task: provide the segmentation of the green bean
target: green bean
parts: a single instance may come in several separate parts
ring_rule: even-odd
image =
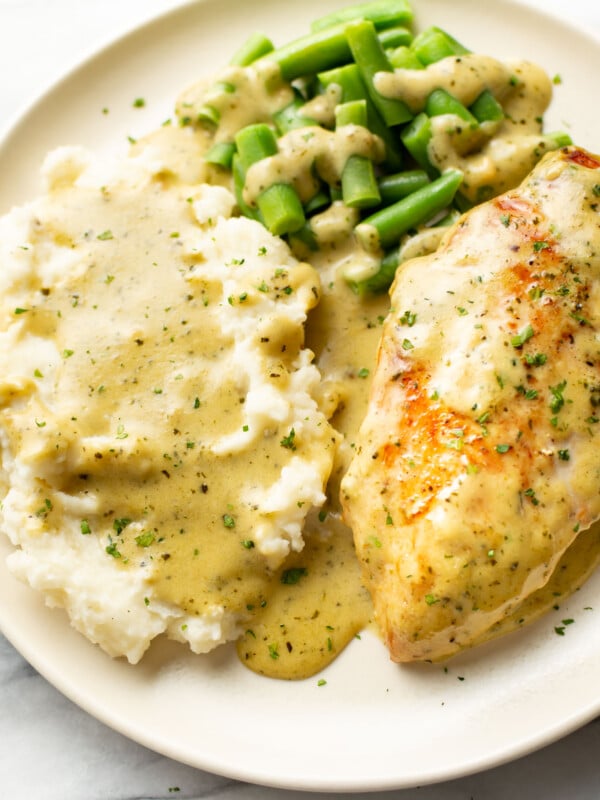
[[[289,235],[288,240],[289,244],[293,251],[297,253],[299,258],[306,258],[306,249],[310,252],[317,252],[319,248],[318,240],[311,226],[310,221],[306,221],[303,226]]]
[[[428,174],[423,170],[407,170],[407,171],[385,176],[379,180],[378,184],[382,202],[388,205],[397,201],[428,184],[430,181]]]
[[[451,203],[463,178],[462,172],[451,168],[435,180],[392,205],[375,213],[367,218],[356,227],[355,232],[358,239],[365,249],[372,251],[382,248],[386,250],[397,244],[403,234],[432,218]]]
[[[279,111],[274,113],[272,119],[280,136],[291,130],[303,127],[319,125],[319,123],[314,119],[304,115],[303,110],[306,101],[298,94],[290,104]]]
[[[278,151],[277,141],[272,129],[265,123],[258,123],[244,127],[238,131],[235,137],[235,142],[241,162],[246,171],[253,164],[263,159],[276,154]]]
[[[411,45],[411,47],[423,65],[429,65],[450,56],[466,55],[470,52],[459,42],[451,36],[447,32],[436,26],[431,26],[416,36]]]
[[[234,154],[232,161],[232,171],[234,190],[236,201],[242,215],[256,221],[262,221],[257,208],[254,208],[247,204],[243,194],[245,182],[245,171],[238,155]]]
[[[283,79],[290,82],[307,75],[320,72],[349,62],[352,57],[346,35],[347,22],[338,25],[320,30],[304,36],[276,49],[263,58],[278,64]]]
[[[380,294],[388,290],[395,276],[395,274],[400,263],[400,247],[395,247],[382,257],[378,271],[370,277],[359,281],[351,281],[350,285],[354,292],[360,296],[371,294]]]
[[[366,128],[368,124],[368,119],[367,104],[365,99],[358,99],[350,101],[344,102],[337,105],[335,111],[336,128],[346,125],[358,125]]]
[[[385,50],[396,48],[400,46],[407,46],[412,42],[413,36],[411,30],[405,27],[399,26],[378,32],[378,38],[381,45]]]
[[[399,46],[388,52],[387,53],[390,63],[394,69],[424,69],[424,66],[412,49],[407,46]]]
[[[304,224],[305,218],[303,208],[295,189],[287,183],[277,182],[263,190],[257,197],[257,206],[265,225],[269,231],[276,235],[282,235],[298,229]],[[236,135],[235,141],[241,164],[246,172],[252,164],[274,155],[278,152],[277,140],[271,128],[266,123],[257,123],[241,129]]]
[[[211,146],[204,156],[205,161],[214,165],[222,167],[226,169],[231,169],[233,157],[236,151],[236,147],[234,143],[230,142],[217,142]]]
[[[342,198],[345,205],[351,208],[368,208],[378,205],[381,199],[372,163],[368,158],[358,155],[352,155],[347,160],[342,172],[341,182],[342,186]]]
[[[342,23],[346,23],[356,19],[370,19],[378,30],[399,25],[407,25],[411,23],[413,18],[413,12],[407,0],[376,0],[374,1],[348,7],[332,13],[313,21],[311,28],[313,32]]]
[[[502,107],[490,90],[485,89],[476,99],[470,107],[470,111],[480,124],[487,121],[496,122],[501,121],[505,115]]]
[[[320,188],[304,205],[305,214],[310,215],[325,208],[331,204],[331,194],[324,188]]]
[[[220,110],[209,104],[204,104],[199,110],[197,116],[197,121],[200,122],[207,123],[211,126],[218,126],[220,119]],[[224,81],[218,81],[212,88],[212,93],[231,94],[235,92],[236,88],[234,85]]]
[[[342,171],[341,181],[343,202],[350,208],[368,208],[379,204],[380,196],[373,165],[370,159],[361,155],[353,154],[347,160]],[[336,109],[336,128],[350,124],[367,127],[367,107],[366,100],[362,99],[338,105]]]
[[[341,103],[362,99],[366,100],[368,128],[384,142],[385,148],[385,155],[384,162],[385,167],[393,171],[401,169],[403,162],[402,153],[396,136],[387,126],[372,102],[358,66],[354,63],[320,73],[318,77],[323,89],[335,84],[341,88]]]
[[[563,148],[561,147],[569,146],[573,144],[571,137],[567,133],[560,131],[545,133],[542,138],[544,147],[549,150]]]
[[[440,173],[432,164],[429,157],[428,149],[432,134],[431,120],[427,114],[421,112],[401,132],[400,137],[404,145],[419,167],[423,169],[431,176],[435,176]]]
[[[478,128],[477,118],[455,97],[444,89],[439,88],[432,91],[427,98],[424,111],[429,117],[450,114],[457,116],[466,122],[473,128]]]
[[[234,55],[230,60],[230,65],[243,67],[248,66],[263,56],[274,50],[273,42],[261,33],[253,33]]]
[[[257,198],[257,205],[266,226],[271,233],[279,236],[299,230],[305,224],[305,217],[302,205],[296,192],[291,185],[284,183],[275,183],[263,191]]]
[[[366,85],[370,97],[386,124],[391,127],[409,121],[414,115],[403,101],[393,98],[387,98],[380,94],[375,87],[374,82],[375,74],[379,72],[393,72],[393,69],[378,39],[373,23],[367,20],[347,24],[346,33],[348,41],[354,59],[359,68]]]

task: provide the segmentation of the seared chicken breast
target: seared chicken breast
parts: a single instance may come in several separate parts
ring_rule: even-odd
[[[561,556],[578,535],[600,517],[600,158],[574,146],[546,155],[520,187],[468,212],[450,229],[436,253],[403,264],[391,289],[392,309],[384,325],[368,410],[355,445],[355,454],[342,484],[341,495],[346,520],[352,527],[366,585],[372,595],[378,621],[393,661],[445,658],[470,645],[548,580]]]

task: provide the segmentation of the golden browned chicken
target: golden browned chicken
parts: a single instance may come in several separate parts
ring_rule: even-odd
[[[342,502],[385,640],[394,661],[444,658],[473,643],[547,581],[563,552],[600,514],[600,158],[572,146],[547,155],[519,188],[471,210],[449,231],[436,254],[409,261],[400,268],[391,291],[392,308],[384,327],[369,407],[356,444],[356,453],[342,485]]]

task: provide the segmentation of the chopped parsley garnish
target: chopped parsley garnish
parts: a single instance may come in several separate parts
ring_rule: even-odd
[[[109,535],[109,543],[105,549],[106,553],[114,558],[119,559],[121,558],[121,554],[118,549],[116,544]]]
[[[287,449],[296,450],[295,437],[295,429],[291,428],[288,434],[281,439],[280,442],[281,446]]]
[[[539,252],[550,247],[549,243],[545,241],[536,241],[533,245],[534,252]]]
[[[550,408],[553,413],[556,413],[561,410],[565,402],[563,394],[567,381],[563,381],[555,386],[549,386],[552,397],[550,403]]]
[[[524,359],[525,363],[530,366],[541,366],[545,364],[547,360],[547,356],[542,353],[537,353],[533,354],[525,354]]]
[[[82,519],[80,523],[80,528],[81,534],[86,535],[91,534],[91,528],[87,519]]]
[[[230,528],[230,529],[235,527],[235,521],[234,517],[230,514],[226,513],[222,515],[222,517],[223,523],[226,528]]]
[[[115,518],[113,521],[113,528],[117,534],[117,535],[121,534],[124,529],[131,523],[131,519],[127,518]]]
[[[302,577],[308,575],[308,570],[304,567],[293,567],[284,571],[281,576],[281,583],[287,585],[293,585],[298,584]]]
[[[150,546],[155,540],[155,536],[154,532],[150,531],[144,531],[135,537],[136,544],[140,547],[145,548]]]
[[[405,325],[412,327],[416,322],[417,317],[416,313],[408,310],[406,310],[400,319],[400,324]]]
[[[531,324],[529,324],[519,332],[519,333],[511,338],[511,343],[513,347],[518,348],[522,347],[528,340],[534,336],[534,332]]]

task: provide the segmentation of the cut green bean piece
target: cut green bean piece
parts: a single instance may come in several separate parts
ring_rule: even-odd
[[[370,208],[378,205],[381,199],[372,163],[368,158],[358,155],[352,155],[347,160],[342,172],[342,198],[345,205],[351,208]]]
[[[347,160],[342,171],[341,181],[343,202],[350,208],[368,208],[378,205],[380,201],[380,194],[375,175],[373,164],[367,157],[359,155],[351,155]],[[336,128],[349,124],[367,127],[367,100],[361,99],[338,105],[336,109]]]
[[[239,208],[242,215],[251,219],[262,222],[258,209],[250,206],[244,199],[243,193],[245,182],[245,171],[238,155],[234,154],[232,161],[232,172],[235,197]]]
[[[300,250],[299,257],[304,259],[307,254],[301,252],[307,249],[312,252],[317,252],[319,248],[318,240],[308,220],[302,227],[289,235],[288,240],[290,245],[295,252]]]
[[[431,177],[436,176],[440,173],[431,163],[428,150],[432,134],[431,121],[430,117],[423,112],[415,117],[410,124],[405,127],[401,132],[400,137],[404,145],[419,167],[423,168]]]
[[[432,91],[427,98],[424,111],[429,117],[450,114],[457,116],[466,122],[473,128],[478,128],[477,118],[454,96],[442,88],[439,88]]]
[[[351,287],[355,293],[362,297],[369,294],[380,294],[388,290],[395,276],[395,274],[400,263],[400,251],[397,246],[385,254],[381,260],[379,269],[375,274],[365,280],[349,282]]]
[[[395,69],[424,69],[424,66],[412,49],[407,46],[399,46],[390,51],[386,52],[391,65]]]
[[[430,181],[428,174],[423,170],[409,170],[391,175],[386,176],[379,180],[378,184],[382,202],[387,205],[392,204],[427,185]]]
[[[370,216],[356,226],[355,233],[362,246],[371,251],[382,249],[386,250],[396,245],[402,236],[411,229],[426,222],[450,205],[463,179],[463,174],[458,170],[450,169],[434,181],[388,207]]]
[[[331,201],[330,192],[323,188],[317,191],[304,205],[304,210],[306,215],[310,215],[325,208],[330,205]]]
[[[319,123],[314,119],[304,115],[303,110],[306,101],[298,95],[289,105],[279,111],[274,113],[272,118],[275,125],[280,136],[292,130],[304,127],[319,125]]]
[[[352,124],[367,127],[368,120],[367,104],[365,98],[342,103],[337,106],[335,110],[336,128],[339,127]]]
[[[273,51],[274,46],[270,39],[260,33],[253,33],[234,55],[230,61],[230,65],[244,67],[250,65],[260,58]]]
[[[353,63],[318,74],[320,85],[325,88],[335,85],[339,86],[341,91],[341,102],[345,103],[354,100],[365,99],[367,104],[368,127],[373,133],[381,138],[385,146],[385,153],[384,164],[389,170],[396,171],[402,168],[403,159],[397,136],[386,125],[370,98],[364,81],[357,65]]]
[[[261,217],[269,231],[276,235],[283,235],[298,229],[304,224],[305,218],[303,208],[295,189],[289,184],[278,182],[264,189],[258,197],[256,202]],[[274,155],[278,152],[277,140],[273,131],[266,123],[257,123],[241,129],[236,135],[235,140],[241,166],[246,172],[252,164]]]
[[[368,96],[367,90],[358,67],[355,63],[352,63],[321,72],[317,75],[319,82],[324,89],[336,85],[341,89],[341,102],[349,102],[355,100],[366,99]]]
[[[338,24],[345,23],[358,19],[370,20],[378,30],[400,25],[409,25],[413,19],[413,12],[408,0],[376,0],[373,2],[369,2],[348,7],[324,16],[312,22],[311,31],[318,31]]]
[[[352,56],[346,36],[347,23],[338,25],[309,34],[280,47],[268,54],[265,59],[275,62],[279,67],[283,79],[290,82],[304,76],[333,68],[351,62]]]
[[[405,27],[395,27],[384,30],[378,33],[378,38],[382,47],[386,50],[403,46],[407,46],[412,42],[413,36],[411,30]]]
[[[263,159],[276,154],[278,150],[277,140],[273,131],[266,123],[258,123],[244,127],[238,131],[235,137],[235,142],[241,162],[246,171],[253,164]]]
[[[496,99],[490,90],[486,89],[480,94],[470,107],[470,111],[479,123],[486,122],[500,122],[505,116],[502,106]]]
[[[569,146],[573,144],[571,137],[566,132],[559,131],[544,134],[542,138],[545,148],[549,150]]]
[[[206,162],[227,169],[231,169],[233,157],[236,151],[236,147],[234,143],[230,142],[217,142],[211,146],[204,156]]]
[[[221,115],[219,110],[210,104],[204,104],[199,110],[197,116],[197,121],[201,123],[207,123],[211,126],[218,126]],[[229,83],[221,81],[212,86],[212,93],[230,94],[235,92],[236,87]]]
[[[375,75],[379,72],[393,72],[393,69],[380,43],[372,22],[366,20],[349,24],[346,30],[347,39],[354,59],[359,68],[366,85],[370,98],[385,122],[389,127],[405,123],[412,119],[413,114],[405,103],[399,99],[385,97],[378,92],[374,84]]]
[[[279,236],[299,230],[305,224],[305,217],[302,205],[296,192],[291,185],[283,183],[275,183],[263,191],[257,199],[257,206],[268,230],[275,235]]]
[[[438,27],[432,26],[416,36],[411,45],[411,47],[423,65],[429,65],[450,56],[467,55],[470,51],[445,31]]]

